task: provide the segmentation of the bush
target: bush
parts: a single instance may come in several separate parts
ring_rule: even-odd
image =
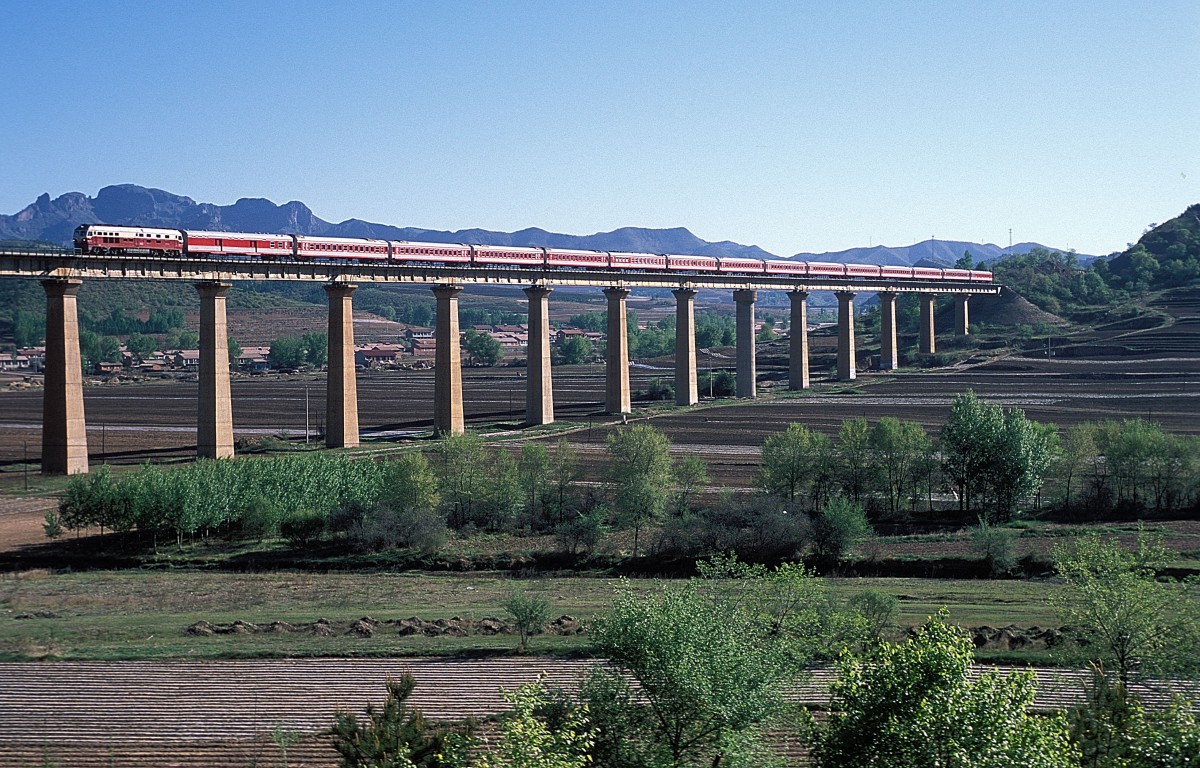
[[[986,563],[992,576],[1003,576],[1011,574],[1018,566],[1019,559],[1016,553],[1016,532],[1009,529],[989,524],[985,518],[981,517],[977,525],[970,530],[974,549]]]
[[[401,543],[426,555],[435,553],[445,545],[448,537],[448,530],[444,520],[436,511],[426,508],[412,508],[395,513],[393,520],[396,533]]]
[[[848,602],[850,609],[864,618],[874,638],[881,639],[888,628],[891,627],[898,611],[899,600],[896,596],[877,590],[865,590],[852,596]]]
[[[818,563],[828,566],[834,565],[844,559],[851,548],[872,533],[872,529],[861,506],[841,497],[834,497],[813,517],[811,538],[812,554]]]
[[[518,650],[524,650],[527,646],[529,635],[541,633],[543,627],[550,617],[550,604],[547,599],[532,595],[523,590],[514,588],[504,602],[503,607],[512,617],[520,635]]]
[[[591,555],[608,530],[605,520],[608,512],[601,506],[586,513],[580,512],[556,526],[555,534],[563,551],[572,556],[582,553]]]
[[[305,510],[284,521],[280,526],[280,533],[293,548],[305,548],[320,540],[325,530],[325,520],[319,513],[309,510]]]

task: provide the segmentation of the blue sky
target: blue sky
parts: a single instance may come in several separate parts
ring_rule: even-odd
[[[137,183],[224,205],[244,196],[303,201],[327,221],[351,218],[438,229],[535,227],[580,235],[624,226],[687,227],[702,238],[757,244],[781,256],[874,244],[905,245],[932,237],[989,242],[1030,241],[1102,255],[1123,248],[1151,223],[1169,219],[1200,199],[1200,9],[1196,0],[904,2],[251,2],[40,2],[5,3],[0,120],[0,213],[14,213],[42,193],[95,192],[109,183]]]

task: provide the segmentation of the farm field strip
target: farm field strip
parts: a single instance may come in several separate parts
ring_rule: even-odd
[[[100,662],[0,663],[0,740],[0,756],[5,742],[75,741],[183,742],[256,737],[278,725],[311,734],[329,727],[337,710],[361,711],[369,702],[382,703],[386,678],[410,671],[418,682],[410,703],[432,720],[456,720],[499,713],[507,708],[500,694],[543,676],[551,683],[572,689],[595,662],[522,657],[481,661],[406,659],[318,659],[200,662]],[[1088,672],[1036,669],[1038,695],[1034,705],[1041,709],[1061,709],[1081,701]],[[827,705],[834,669],[822,666],[789,694],[794,701],[815,706]],[[1154,705],[1169,700],[1170,691],[1200,695],[1200,685],[1176,683],[1168,688],[1139,688]],[[988,669],[1012,669],[976,666],[974,675]]]

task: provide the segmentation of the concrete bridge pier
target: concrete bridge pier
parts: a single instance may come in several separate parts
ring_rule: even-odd
[[[437,285],[432,290],[436,298],[435,355],[435,373],[434,394],[435,406],[434,423],[435,433],[442,435],[462,434],[465,430],[462,395],[462,380],[460,338],[458,314],[458,297],[464,288],[457,285]]]
[[[629,380],[629,371],[626,300],[630,293],[629,289],[621,287],[610,287],[603,290],[607,303],[606,380],[606,412],[612,414],[627,413],[631,412],[631,394]]]
[[[807,326],[807,300],[810,294],[806,291],[789,291],[788,296],[790,301],[789,340],[789,390],[810,389],[809,344]]]
[[[934,318],[935,310],[936,294],[920,294],[920,354],[932,354],[936,353],[935,328],[935,322]]]
[[[690,288],[680,288],[672,291],[676,299],[675,379],[675,401],[677,405],[688,406],[698,404],[697,356],[696,351],[694,307],[694,301],[697,291]]]
[[[218,281],[206,281],[194,284],[200,296],[198,436],[197,455],[202,458],[232,458],[234,454],[228,337],[226,314],[226,296],[232,284]]]
[[[355,284],[334,282],[324,286],[329,305],[328,324],[328,348],[326,414],[326,446],[332,448],[356,448],[360,443],[354,351],[354,336],[352,312],[352,295],[357,288]]]
[[[955,294],[954,331],[956,336],[965,336],[969,335],[969,306],[968,308],[969,295],[965,294]]]
[[[82,384],[82,373],[77,308],[77,293],[83,282],[77,279],[48,279],[41,282],[47,296],[46,337],[46,354],[44,374],[41,471],[44,475],[88,473],[89,467]]]
[[[551,365],[548,312],[548,297],[552,289],[545,286],[532,286],[524,290],[528,303],[528,321],[526,417],[525,424],[529,426],[551,424],[554,420],[553,387]]]
[[[838,291],[836,295],[838,302],[838,340],[837,363],[837,379],[844,381],[856,379],[855,316],[854,305],[855,292],[847,291]]]
[[[896,302],[899,294],[893,292],[882,292],[878,294],[880,305],[880,344],[881,348],[880,359],[880,370],[895,370],[899,367],[898,360],[898,348],[896,324]]]
[[[736,393],[739,398],[756,398],[755,324],[754,307],[757,295],[755,290],[740,289],[733,292],[736,308],[736,343],[737,347],[736,370]]]

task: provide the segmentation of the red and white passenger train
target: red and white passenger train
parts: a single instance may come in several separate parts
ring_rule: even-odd
[[[591,269],[642,272],[714,273],[833,278],[911,279],[931,281],[992,282],[991,271],[756,259],[751,258],[572,250],[565,249],[393,241],[373,239],[316,237],[300,235],[222,232],[95,224],[76,227],[73,244],[79,254],[125,254],[173,257],[212,256],[268,260],[339,261],[344,260],[365,263],[432,265],[478,265],[506,267]]]

